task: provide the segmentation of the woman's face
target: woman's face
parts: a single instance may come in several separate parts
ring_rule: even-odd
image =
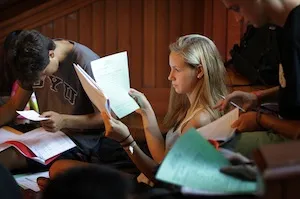
[[[172,85],[177,93],[180,94],[191,94],[199,80],[196,75],[199,75],[200,70],[199,68],[195,69],[190,67],[186,62],[185,64],[184,58],[179,54],[175,52],[171,52],[169,56],[169,62],[170,68],[171,70],[169,75],[168,78],[172,83]]]

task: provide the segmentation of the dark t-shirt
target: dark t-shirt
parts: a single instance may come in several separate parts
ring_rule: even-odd
[[[280,116],[286,119],[296,120],[300,120],[300,5],[291,11],[284,25],[283,36],[281,39],[279,44],[280,48],[280,53],[282,62],[282,66],[286,83],[285,89],[281,85],[279,92],[279,110]]]
[[[80,115],[91,114],[97,112],[89,98],[85,92],[78,77],[74,68],[73,63],[79,64],[93,79],[94,77],[90,66],[91,61],[98,59],[100,57],[87,47],[78,43],[69,41],[74,44],[73,49],[64,60],[60,63],[57,71],[53,74],[45,78],[45,80],[36,81],[33,85],[21,85],[22,88],[34,91],[37,98],[40,113],[47,111],[53,111],[61,114],[76,115]],[[96,146],[100,135],[104,131],[99,129],[92,130],[82,129],[62,129],[77,145],[79,147],[88,153],[89,150]]]

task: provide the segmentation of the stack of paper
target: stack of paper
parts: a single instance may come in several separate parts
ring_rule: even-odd
[[[66,135],[60,131],[54,133],[46,131],[42,128],[38,128],[28,132],[21,135],[14,134],[14,133],[2,128],[0,130],[0,152],[10,147],[10,146],[14,147],[21,153],[26,157],[27,157],[45,165],[48,164],[56,158],[60,154],[76,146],[74,142]]]
[[[236,108],[226,114],[220,118],[196,130],[204,137],[204,138],[209,139],[221,141],[226,141],[232,138],[234,135],[236,129],[231,127],[232,123],[237,120],[239,116],[239,112],[238,108]]]
[[[23,174],[15,175],[14,177],[19,186],[20,186],[24,189],[30,189],[36,192],[40,191],[40,189],[37,183],[37,178],[40,177],[44,177],[49,178],[49,172],[47,171],[43,172],[42,172],[31,174]]]
[[[91,65],[95,81],[78,65],[74,64],[77,74],[85,91],[91,100],[100,111],[107,111],[107,101],[109,98],[109,106],[120,119],[127,115],[131,113],[139,108],[138,104],[135,101],[128,93],[130,89],[130,85],[128,67],[127,52],[122,52],[108,56],[107,56],[91,62]]]

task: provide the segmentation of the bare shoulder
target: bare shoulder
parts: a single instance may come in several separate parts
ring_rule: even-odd
[[[197,127],[195,128],[199,128],[208,124],[212,122],[213,121],[211,115],[208,111],[204,110],[202,111],[201,111],[195,114],[193,118],[192,117],[192,121],[193,121],[195,126]]]
[[[202,110],[198,112],[186,123],[186,124],[182,130],[182,132],[186,132],[188,129],[192,128],[192,127],[197,129],[208,124],[212,122],[213,120],[210,114],[206,110]]]

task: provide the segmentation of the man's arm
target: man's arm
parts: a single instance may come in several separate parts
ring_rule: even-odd
[[[62,115],[65,128],[74,128],[91,129],[96,129],[102,127],[103,127],[103,122],[100,111],[99,113],[95,113],[86,115]]]
[[[8,102],[4,105],[0,107],[0,126],[4,125],[13,120],[16,114],[16,110],[23,110],[29,100],[32,93],[32,91],[29,91],[19,87],[16,92],[14,96],[12,96]]]
[[[275,86],[277,87],[274,87],[267,89],[254,92],[258,98],[258,102],[264,102],[277,101],[277,97],[279,89],[279,86]]]
[[[103,127],[103,122],[102,118],[101,113],[96,113],[84,115],[72,115],[60,114],[52,111],[49,111],[42,113],[43,118],[44,117],[48,117],[49,119],[50,120],[41,121],[41,124],[44,129],[48,131],[55,132],[65,128],[70,129],[97,129],[101,127]]]
[[[271,129],[275,131],[277,133],[288,138],[295,139],[297,139],[300,135],[300,121],[298,120],[286,120],[280,119],[272,115],[265,114],[261,114],[260,122],[261,126],[267,129]]]

